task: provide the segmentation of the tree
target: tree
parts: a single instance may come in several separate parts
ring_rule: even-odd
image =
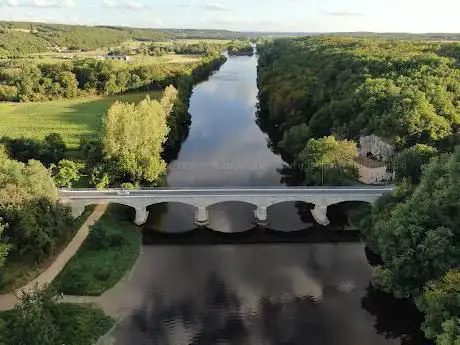
[[[2,236],[5,229],[6,229],[7,225],[3,223],[3,219],[1,217],[0,220],[0,271],[1,273],[1,268],[4,266],[10,249],[10,244],[6,243]]]
[[[78,168],[74,162],[69,160],[61,160],[57,166],[52,164],[51,169],[54,181],[57,187],[65,187],[70,188],[74,183],[78,181],[80,177],[79,173]]]
[[[460,197],[460,146],[451,154],[444,154],[431,160],[425,167],[419,184],[406,200],[396,205],[391,211],[386,219],[382,219],[372,224],[366,232],[366,239],[375,245],[375,249],[382,257],[384,264],[377,269],[376,275],[377,283],[384,289],[400,297],[410,297],[415,298],[423,294],[423,286],[429,281],[439,279],[450,270],[460,266],[460,246],[458,245],[460,236],[460,205],[458,201]]]
[[[436,148],[429,146],[421,144],[417,144],[400,152],[397,156],[394,162],[394,169],[396,172],[396,178],[399,182],[406,178],[413,184],[419,183],[422,172],[422,167],[429,162],[432,157],[436,156],[438,152]]]
[[[98,189],[103,189],[109,186],[111,181],[110,178],[109,173],[105,170],[103,165],[97,165],[92,169],[91,174],[90,183],[95,187]]]
[[[9,159],[4,148],[0,145],[0,210],[8,205],[13,205],[20,206],[24,201],[36,198],[46,198],[54,201],[57,197],[57,191],[53,180],[50,173],[40,162],[32,160],[26,164]]]
[[[450,271],[443,277],[440,280],[429,283],[424,292],[423,297],[420,303],[420,307],[425,314],[425,320],[423,327],[425,334],[428,338],[434,339],[443,333],[445,327],[444,323],[456,318],[460,318],[460,271]],[[460,333],[460,326],[457,322],[453,322],[453,325],[447,326],[450,330],[454,325],[457,332],[457,337]],[[448,342],[445,344],[454,344]]]
[[[357,178],[358,174],[355,159],[358,155],[356,144],[347,140],[337,141],[334,137],[330,136],[319,139],[310,139],[307,143],[304,149],[300,154],[296,163],[305,173],[307,181],[316,184],[342,184]]]
[[[436,345],[460,345],[460,318],[456,318],[445,321],[442,326],[444,331],[436,337]]]
[[[178,90],[172,85],[170,85],[166,87],[160,100],[160,104],[161,104],[163,108],[163,112],[167,118],[168,117],[169,117],[177,100],[178,96]]]
[[[60,204],[42,198],[40,199],[35,199],[25,202],[17,212],[16,220],[11,226],[8,232],[11,241],[14,245],[14,250],[17,255],[28,258],[35,262],[41,262],[50,255],[55,254],[62,244],[72,236],[73,219],[68,208]]]
[[[59,336],[57,327],[56,327],[52,312],[55,302],[56,294],[53,290],[47,289],[37,289],[35,291],[23,294],[20,302],[13,310],[13,316],[6,326],[6,334],[2,335],[5,340],[5,345],[33,345],[56,344]]]
[[[64,158],[66,150],[66,146],[60,134],[56,133],[51,133],[45,137],[43,145],[41,152],[40,160],[44,165],[49,166],[52,164],[56,164]]]
[[[164,108],[160,102],[151,99],[148,97],[138,104],[134,104],[117,102],[112,105],[104,119],[103,125],[102,140],[103,152],[106,159],[115,161],[121,176],[126,176],[130,182],[140,181],[155,182],[166,170],[166,164],[161,157],[162,148],[169,130],[167,126],[167,118],[169,115],[164,112]]]

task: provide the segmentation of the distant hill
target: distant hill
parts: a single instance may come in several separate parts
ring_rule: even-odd
[[[0,22],[0,56],[17,56],[48,51],[53,47],[65,47],[75,50],[93,50],[97,48],[114,46],[131,39],[143,41],[156,41],[182,39],[251,39],[262,37],[276,37],[318,35],[334,35],[360,37],[379,37],[399,39],[412,39],[460,41],[460,34],[431,33],[418,35],[405,33],[378,33],[366,32],[332,33],[281,32],[239,32],[224,30],[187,29],[171,29],[134,28],[114,26],[89,26],[27,22]]]

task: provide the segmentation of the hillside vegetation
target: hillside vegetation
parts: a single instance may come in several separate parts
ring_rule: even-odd
[[[180,39],[230,39],[247,37],[248,34],[231,32],[222,30],[200,30],[160,29],[142,29],[122,27],[100,26],[95,27],[71,25],[38,23],[16,22],[0,22],[0,56],[20,56],[32,53],[37,53],[49,51],[53,47],[66,47],[72,50],[92,50],[104,47],[108,47],[117,46],[124,42],[129,40],[146,41],[160,41]]]
[[[386,138],[401,149],[418,143],[441,145],[455,135],[460,121],[460,71],[459,67],[460,45],[420,41],[399,41],[327,37],[317,38],[281,39],[258,46],[259,70],[258,78],[261,122],[268,121],[277,128],[279,143],[274,145],[284,148],[293,159],[305,148],[301,143],[307,138],[317,138],[333,134],[350,139],[358,139],[360,135],[373,133]]]

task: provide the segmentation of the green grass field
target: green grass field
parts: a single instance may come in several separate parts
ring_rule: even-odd
[[[101,118],[113,102],[117,100],[133,102],[138,102],[147,96],[147,92],[138,92],[112,96],[83,98],[77,99],[27,103],[0,103],[0,136],[6,136],[14,138],[24,137],[36,139],[42,139],[47,135],[51,133],[60,133],[69,149],[74,149],[78,147],[80,137],[84,136],[95,137],[99,128]],[[148,93],[151,98],[159,98],[162,91],[153,91]]]
[[[68,295],[93,296],[99,296],[119,282],[128,271],[132,269],[140,253],[142,238],[141,230],[127,219],[127,213],[132,211],[129,207],[112,203],[100,220],[96,223],[100,231],[91,230],[88,237],[76,254],[67,264],[52,284],[56,289]]]

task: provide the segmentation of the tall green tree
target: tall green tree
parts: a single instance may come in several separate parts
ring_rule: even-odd
[[[404,202],[395,205],[385,220],[381,218],[376,222],[371,224],[365,232],[367,238],[382,257],[384,264],[378,268],[376,277],[379,284],[384,289],[401,297],[417,297],[423,293],[423,287],[427,282],[441,278],[446,272],[460,266],[460,212],[458,200],[460,199],[460,147],[451,154],[444,154],[433,159],[425,166],[420,183]]]
[[[159,102],[148,97],[138,104],[134,104],[117,102],[112,105],[104,119],[102,137],[103,152],[107,160],[112,160],[116,162],[121,176],[126,176],[131,182],[140,181],[155,182],[166,170],[166,164],[161,156],[162,148],[167,136],[169,129],[167,125],[167,118],[170,114],[166,114],[164,106]]]
[[[460,334],[459,322],[455,320],[460,318],[460,271],[456,271],[450,271],[439,280],[429,283],[426,288],[419,304],[425,315],[425,321],[423,327],[425,334],[428,338],[435,339],[446,331],[451,334],[452,330],[445,330],[446,325],[443,324],[453,319],[453,325],[448,326],[449,329],[453,326],[456,331],[457,338]],[[458,337],[456,341],[460,341]]]
[[[307,143],[304,149],[300,154],[296,163],[304,171],[307,182],[315,184],[343,184],[358,177],[358,172],[355,160],[358,156],[357,148],[355,143],[347,140],[336,140],[335,137],[330,136],[319,139],[310,139]]]
[[[430,159],[437,155],[438,152],[436,148],[426,145],[421,144],[417,144],[400,152],[397,155],[394,162],[394,169],[396,173],[396,180],[401,181],[404,179],[408,179],[411,183],[415,184],[419,183],[422,172],[422,167],[429,162]]]
[[[51,170],[54,181],[57,187],[65,187],[70,188],[73,184],[79,180],[80,176],[79,171],[77,165],[73,161],[67,160],[62,160],[56,165],[52,165]]]

